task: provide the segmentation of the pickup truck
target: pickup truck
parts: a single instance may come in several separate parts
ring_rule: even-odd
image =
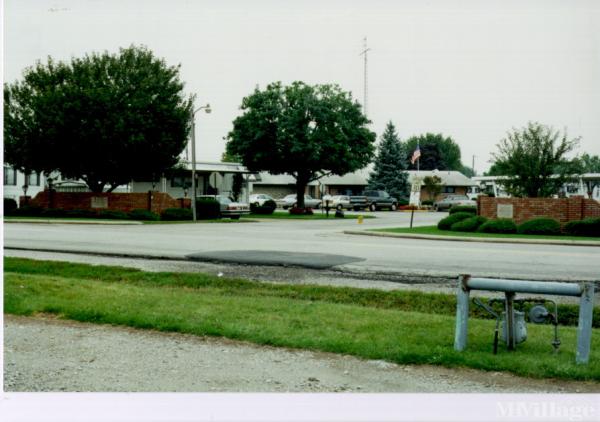
[[[395,211],[398,205],[398,200],[395,198],[390,196],[387,192],[378,190],[368,190],[363,192],[363,195],[366,196],[369,210],[374,211],[386,208]]]

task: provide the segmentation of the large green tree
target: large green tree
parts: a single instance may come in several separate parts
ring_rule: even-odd
[[[295,82],[287,86],[277,82],[269,85],[263,90],[256,89],[253,93],[243,99],[241,109],[243,113],[233,121],[233,130],[228,134],[227,153],[241,157],[243,164],[253,171],[267,171],[272,174],[287,173],[295,177],[298,207],[304,208],[304,192],[308,183],[329,174],[342,175],[363,168],[372,160],[376,135],[367,128],[369,121],[363,113],[359,104],[353,100],[350,94],[341,90],[337,85],[308,85],[302,82]]]
[[[419,165],[419,170],[453,170],[460,171],[464,168],[461,162],[461,153],[460,148],[453,139],[449,137],[445,137],[441,134],[425,133],[427,134],[411,137],[406,142],[407,159],[409,163],[409,168],[413,170],[417,168],[417,163],[411,164],[410,159],[418,143],[420,147],[421,155]]]
[[[40,62],[24,71],[23,80],[4,85],[4,124],[5,160],[23,171],[50,172],[57,170],[65,177],[84,180],[92,191],[101,192],[107,186],[109,191],[134,179],[154,179],[177,163],[179,155],[185,146],[190,126],[192,98],[184,98],[183,84],[179,79],[179,66],[169,66],[146,48],[133,46],[122,50],[117,54],[92,54],[66,62],[57,62],[49,58],[46,64]]]
[[[578,145],[578,139],[568,139],[566,133],[561,133],[548,126],[535,122],[529,122],[527,126],[520,129],[514,129],[503,139],[497,144],[497,152],[492,154],[493,164],[491,169],[495,174],[499,174],[509,177],[501,182],[509,194],[518,197],[548,197],[557,193],[562,185],[580,171],[578,164],[573,160],[567,159],[567,154]]]
[[[368,180],[368,185],[370,189],[381,190],[385,190],[392,196],[398,199],[409,196],[409,187],[407,179],[406,166],[406,152],[403,145],[400,141],[395,127],[391,121],[390,121],[381,137],[381,141],[378,147],[373,169]]]

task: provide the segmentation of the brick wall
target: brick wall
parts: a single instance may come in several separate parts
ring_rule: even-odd
[[[100,210],[104,209],[128,212],[134,209],[149,209],[154,212],[160,214],[165,208],[191,208],[191,201],[189,198],[181,199],[175,199],[166,193],[156,192],[152,192],[151,197],[146,193],[103,193],[81,192],[77,193],[61,192],[50,192],[46,190],[39,193],[33,198],[29,200],[29,205],[45,208],[59,208],[67,210],[82,209],[89,209]],[[101,205],[101,207],[92,207],[93,202],[97,205]],[[102,206],[106,203],[106,207]]]
[[[580,196],[576,196],[568,198],[495,198],[483,196],[477,197],[478,209],[478,214],[488,218],[497,218],[497,204],[513,204],[513,219],[518,224],[531,219],[539,217],[548,217],[556,219],[562,224],[574,220],[578,220],[591,217],[600,217],[600,203],[592,199],[587,199]]]

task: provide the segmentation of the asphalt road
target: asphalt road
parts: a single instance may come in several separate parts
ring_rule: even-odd
[[[354,220],[265,220],[254,223],[217,224],[115,225],[18,224],[8,223],[4,224],[4,247],[131,256],[179,258],[194,256],[201,260],[217,261],[226,260],[237,254],[242,257],[247,250],[252,256],[272,259],[276,255],[295,255],[294,264],[301,265],[304,258],[308,267],[313,253],[344,256],[341,260],[331,259],[335,269],[364,273],[396,273],[454,277],[464,272],[478,276],[546,280],[600,280],[600,247],[516,244],[506,244],[372,237],[343,234],[342,230],[409,226],[410,213],[377,212],[378,219],[365,219],[361,226]],[[415,213],[415,225],[433,225],[447,213]]]

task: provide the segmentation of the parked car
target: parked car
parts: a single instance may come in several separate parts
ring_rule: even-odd
[[[477,202],[473,200],[469,199],[468,195],[449,195],[441,200],[434,202],[433,207],[433,211],[438,211],[449,210],[453,206],[458,205],[463,206],[476,206]]]
[[[266,201],[269,200],[274,200],[271,196],[264,194],[253,194],[249,196],[249,203],[254,205],[257,206],[263,206]]]
[[[390,196],[387,192],[379,190],[368,190],[363,192],[363,195],[367,197],[369,211],[374,211],[386,208],[392,211],[396,210],[398,206],[398,200],[395,198]]]
[[[297,198],[296,194],[290,194],[281,199],[276,200],[277,205],[284,209],[293,208],[297,206]],[[314,199],[309,195],[305,195],[304,198],[305,207],[318,209],[321,205],[322,201],[318,199]]]
[[[352,205],[350,201],[350,197],[346,195],[334,195],[332,196],[323,197],[323,206],[327,206],[327,205],[331,208],[337,209],[339,210],[348,209],[348,210],[352,209]]]
[[[250,214],[250,208],[247,203],[235,202],[228,197],[221,195],[202,195],[197,197],[199,199],[215,199],[220,205],[220,211],[221,217],[227,217],[233,219],[239,219],[241,215],[245,215]]]

